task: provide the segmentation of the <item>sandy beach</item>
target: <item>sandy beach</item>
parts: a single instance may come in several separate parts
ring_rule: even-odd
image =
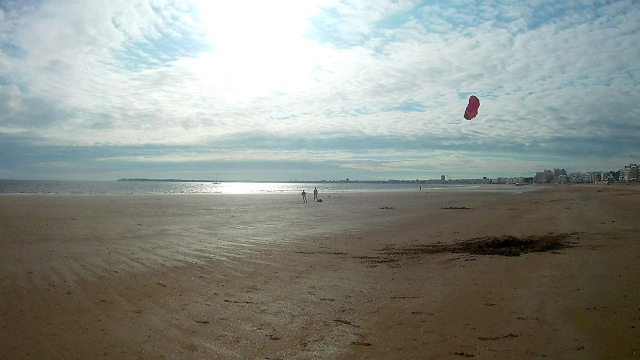
[[[324,202],[303,203],[300,195],[0,196],[0,359],[543,359],[640,359],[640,185],[610,185],[550,186],[522,193],[430,191],[319,194]],[[514,256],[477,253],[459,244],[505,238],[531,239],[553,238],[563,246]]]

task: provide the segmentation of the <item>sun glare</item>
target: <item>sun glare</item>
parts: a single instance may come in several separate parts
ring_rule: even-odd
[[[199,8],[199,16],[207,31],[209,43],[214,47],[212,51],[200,57],[198,61],[190,64],[190,70],[196,72],[200,78],[214,88],[224,84],[230,88],[225,89],[226,97],[234,98],[238,97],[251,98],[272,91],[294,90],[303,85],[298,83],[311,68],[313,45],[303,36],[310,26],[309,18],[320,10],[319,6],[325,2],[289,0],[271,1],[211,1],[197,0],[193,2]]]
[[[195,2],[199,9],[199,15],[209,32],[208,36],[212,45],[219,49],[226,49],[235,50],[250,47],[259,48],[289,42],[292,38],[300,36],[309,28],[308,18],[315,12],[319,10],[318,6],[309,2],[293,1],[199,1]]]

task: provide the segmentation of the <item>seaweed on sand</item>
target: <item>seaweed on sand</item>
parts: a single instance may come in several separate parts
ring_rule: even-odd
[[[564,241],[573,234],[564,234],[550,234],[539,236],[530,236],[523,238],[509,235],[500,237],[484,237],[461,241],[449,245],[440,243],[439,244],[419,245],[403,248],[386,247],[381,252],[390,257],[412,257],[426,254],[449,253],[459,253],[473,255],[489,255],[512,256],[518,256],[529,253],[556,251],[575,246],[571,242]]]

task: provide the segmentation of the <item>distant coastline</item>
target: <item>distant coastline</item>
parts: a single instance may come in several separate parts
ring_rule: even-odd
[[[127,181],[148,182],[200,182],[217,183],[219,182],[214,180],[194,179],[165,179],[143,178],[122,178],[117,180],[118,181]]]
[[[432,184],[449,184],[454,182],[451,180],[444,181],[440,180],[362,180],[290,180],[283,181],[253,180],[218,180],[196,179],[167,179],[145,178],[121,178],[116,181],[147,182],[187,182],[220,183],[294,183],[292,184],[301,183],[353,183],[376,184],[400,184],[409,183]],[[482,179],[466,179],[462,180],[456,180],[455,183],[477,183],[482,181]]]

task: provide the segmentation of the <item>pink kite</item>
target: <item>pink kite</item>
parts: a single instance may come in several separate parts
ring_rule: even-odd
[[[478,113],[478,110],[480,106],[480,102],[478,98],[473,95],[469,98],[469,102],[465,112],[464,117],[466,120],[470,120],[476,117]]]

